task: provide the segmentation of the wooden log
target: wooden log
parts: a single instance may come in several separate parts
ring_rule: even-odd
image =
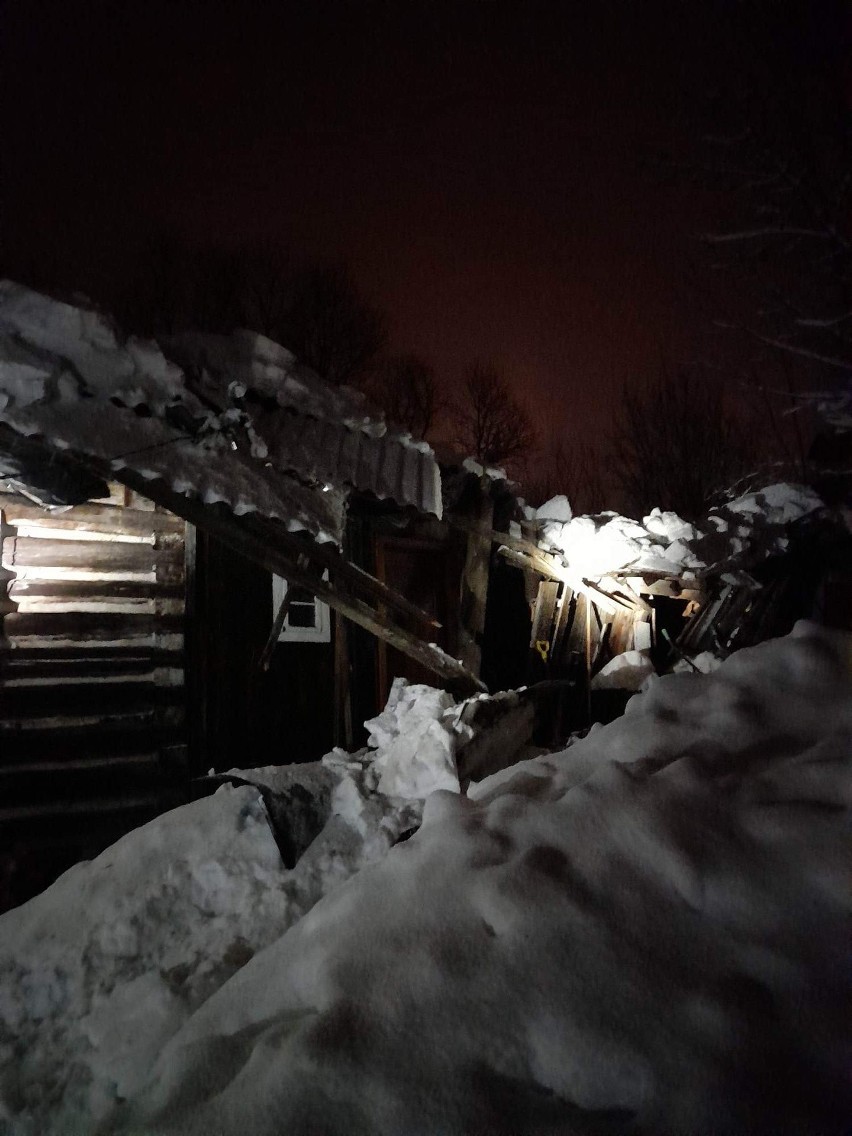
[[[21,646],[16,645],[0,651],[0,666],[18,668],[29,664],[42,665],[47,662],[61,664],[67,662],[72,664],[90,661],[135,660],[148,662],[152,665],[173,666],[180,665],[184,657],[182,648],[169,649],[141,644],[131,641],[124,645],[103,645],[99,644],[83,645],[54,646],[49,639],[43,642]]]
[[[122,796],[132,796],[141,789],[157,791],[165,784],[175,782],[180,775],[179,769],[169,770],[162,765],[157,753],[117,757],[77,758],[72,760],[7,764],[0,767],[0,802],[13,806],[38,805],[44,800],[51,798],[72,801],[112,793]]]
[[[566,584],[562,584],[562,592],[558,601],[555,627],[551,649],[551,666],[561,664],[566,636],[573,622],[576,611],[575,592]]]
[[[106,683],[97,681],[89,684],[73,684],[5,686],[2,692],[2,710],[5,721],[13,724],[16,719],[37,720],[43,718],[64,717],[73,722],[75,716],[108,718],[116,715],[181,704],[183,696],[182,688],[142,682],[122,682]]]
[[[154,815],[161,810],[161,796],[158,791],[106,797],[90,797],[75,801],[55,799],[17,807],[13,806],[0,807],[0,821],[7,839],[26,839],[27,833],[39,823],[55,825],[72,819],[76,828],[84,817],[103,817],[129,813],[148,812]]]
[[[155,708],[150,707],[145,710],[110,716],[92,716],[91,720],[78,718],[38,719],[25,726],[0,722],[0,734],[4,763],[58,760],[104,756],[113,757],[144,752],[159,752],[163,747],[181,743],[181,725],[163,725]]]
[[[46,661],[20,661],[2,662],[3,683],[25,680],[54,680],[59,683],[70,679],[87,678],[93,680],[100,678],[153,676],[155,668],[150,658],[116,658],[100,660],[82,659],[50,659]],[[182,670],[180,658],[175,663],[174,669]]]
[[[3,562],[6,567],[85,567],[113,573],[124,571],[154,573],[160,565],[179,564],[182,559],[182,551],[179,547],[155,548],[148,544],[40,539],[33,537],[5,538],[3,545]]]
[[[5,617],[4,625],[6,637],[12,641],[21,637],[33,636],[43,639],[84,640],[129,640],[143,636],[163,634],[182,631],[183,621],[181,615],[132,615],[101,613],[79,613],[37,614],[13,613]]]
[[[141,581],[117,579],[95,580],[63,580],[53,581],[36,578],[15,578],[11,582],[7,591],[11,599],[16,600],[29,598],[86,599],[104,600],[145,599],[183,601],[183,586],[177,582]]]
[[[465,564],[462,572],[459,625],[459,647],[462,660],[473,674],[479,675],[481,666],[481,646],[485,622],[491,551],[491,533],[493,525],[494,502],[487,490],[482,490],[478,503],[476,515],[472,520],[472,529],[468,531]]]
[[[60,511],[46,509],[0,494],[0,507],[11,525],[43,526],[60,530],[99,533],[108,536],[119,534],[148,536],[159,533],[169,533],[182,538],[184,530],[184,521],[168,511],[145,511],[108,505],[86,504]]]

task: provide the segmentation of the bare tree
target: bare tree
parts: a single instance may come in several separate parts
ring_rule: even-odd
[[[689,520],[697,517],[722,496],[725,490],[753,468],[755,461],[754,441],[727,401],[721,384],[708,379],[707,374],[681,368],[671,371],[662,366],[658,375],[646,381],[625,387],[613,439],[613,473],[625,499],[625,507],[641,515],[656,506],[673,510]]]
[[[485,465],[503,465],[516,468],[536,445],[536,433],[526,408],[512,392],[508,382],[493,365],[478,362],[469,368],[465,377],[462,396],[453,405],[455,433],[454,442],[459,448]]]
[[[434,371],[430,365],[416,354],[392,357],[377,365],[367,385],[367,392],[385,411],[391,422],[406,429],[416,438],[425,438],[434,424],[440,405]]]
[[[242,247],[235,249],[193,246],[168,233],[160,233],[151,243],[149,257],[123,286],[116,309],[120,323],[144,334],[168,334],[187,328],[224,332],[243,326],[267,335],[291,350],[300,361],[334,384],[363,382],[384,343],[383,316],[363,299],[347,269],[332,265],[308,265],[295,269],[284,251],[273,248]]]
[[[852,377],[852,119],[846,83],[846,5],[813,4],[811,0],[792,0],[781,9],[767,0],[749,0],[730,9],[734,26],[725,30],[726,47],[733,57],[726,86],[707,107],[709,122],[702,135],[704,177],[727,192],[731,215],[728,225],[702,235],[716,273],[727,280],[735,273],[739,292],[751,293],[750,313],[744,319],[733,312],[720,322],[745,334],[751,342],[799,366],[799,376],[784,386],[835,385]]]
[[[541,464],[543,472],[539,477],[524,482],[524,495],[530,504],[539,505],[558,494],[565,494],[575,514],[592,513],[602,510],[606,504],[605,482],[603,472],[603,458],[599,448],[587,442],[570,440],[561,435],[552,434],[545,449]]]
[[[384,322],[381,314],[363,299],[347,270],[338,266],[308,266],[297,274],[293,281],[288,305],[280,326],[280,341],[292,351],[298,358],[332,384],[356,384],[363,381],[385,342]]]

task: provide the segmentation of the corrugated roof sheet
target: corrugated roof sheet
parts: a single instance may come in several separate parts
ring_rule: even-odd
[[[268,448],[268,459],[276,466],[328,484],[350,486],[441,517],[441,476],[434,453],[427,444],[388,430],[382,413],[370,408],[361,392],[328,384],[306,368],[300,366],[289,351],[261,335],[241,330],[229,336],[191,332],[159,340],[166,355],[192,375],[193,388],[219,408],[239,404]]]
[[[256,512],[283,520],[291,529],[303,529],[319,540],[340,541],[345,518],[345,500],[349,486],[441,515],[440,473],[430,448],[389,432],[382,419],[369,416],[364,399],[355,392],[336,389],[296,366],[288,352],[262,337],[241,333],[233,337],[196,337],[208,353],[187,384],[182,370],[162,354],[156,344],[132,340],[120,342],[108,321],[98,313],[57,301],[10,282],[0,282],[0,419],[24,436],[40,436],[58,450],[68,449],[109,463],[116,472],[125,467],[150,480],[161,478],[175,491],[202,499],[205,503],[224,502],[236,513]]]

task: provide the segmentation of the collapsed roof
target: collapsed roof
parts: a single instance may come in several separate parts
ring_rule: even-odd
[[[24,437],[40,437],[53,449],[92,459],[118,476],[126,469],[148,481],[161,480],[173,491],[208,503],[223,502],[237,515],[254,512],[283,522],[290,531],[303,530],[319,542],[341,542],[347,493],[353,488],[440,516],[440,473],[430,448],[406,435],[390,433],[381,415],[369,412],[361,394],[331,386],[297,363],[289,351],[250,331],[227,336],[191,334],[157,343],[130,338],[122,342],[109,320],[95,310],[54,300],[11,282],[0,282],[0,420]]]
[[[401,507],[441,516],[441,477],[431,447],[388,429],[382,414],[371,412],[360,393],[331,386],[297,363],[289,351],[253,332],[238,332],[231,336],[191,334],[155,341],[119,337],[110,320],[90,307],[58,301],[10,281],[0,281],[0,478],[31,486],[42,503],[76,503],[96,494],[102,480],[112,477],[208,532],[239,553],[321,598],[338,612],[429,668],[464,693],[484,688],[465,665],[434,646],[435,621],[387,585],[351,563],[338,551],[344,533],[347,499],[353,490],[391,500]]]

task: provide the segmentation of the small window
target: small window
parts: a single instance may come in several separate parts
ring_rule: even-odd
[[[330,642],[330,621],[328,605],[315,598],[307,589],[297,585],[292,587],[292,596],[285,623],[279,638],[279,642],[305,642],[326,643]],[[282,578],[273,574],[273,618],[288,591],[288,583]]]

